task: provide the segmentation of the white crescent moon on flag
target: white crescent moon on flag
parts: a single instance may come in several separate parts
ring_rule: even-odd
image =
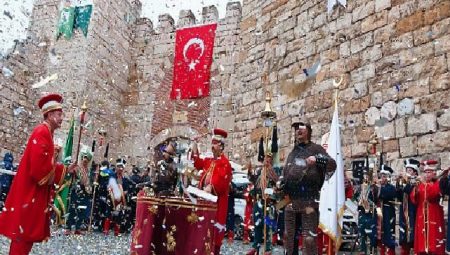
[[[198,38],[191,38],[185,45],[183,51],[183,56],[186,62],[188,62],[191,60],[188,60],[186,55],[187,51],[191,45],[198,44],[200,46],[201,52],[199,58],[203,55],[204,51],[204,43],[202,39]]]

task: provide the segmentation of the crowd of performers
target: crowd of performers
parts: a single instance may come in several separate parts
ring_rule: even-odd
[[[132,230],[136,211],[136,197],[140,189],[147,186],[155,197],[185,196],[186,176],[181,175],[176,163],[176,144],[170,142],[161,147],[161,159],[157,161],[154,168],[141,173],[140,168],[127,166],[125,159],[119,158],[112,164],[106,160],[97,165],[92,163],[93,154],[88,150],[82,150],[78,161],[57,163],[61,148],[53,143],[53,132],[61,126],[63,119],[62,96],[55,94],[43,96],[38,104],[44,117],[44,121],[34,129],[29,139],[12,184],[7,186],[8,192],[0,217],[0,234],[11,239],[10,254],[16,255],[29,254],[34,243],[50,239],[50,223],[52,218],[65,229],[66,234],[82,234],[87,230],[102,231],[106,236],[112,231],[116,236]],[[312,128],[307,120],[293,120],[292,126],[295,138],[295,143],[282,168],[273,167],[273,152],[265,151],[261,158],[262,166],[253,173],[248,166],[250,183],[247,188],[243,238],[245,243],[250,243],[249,226],[253,225],[254,236],[251,250],[246,254],[271,254],[272,244],[282,239],[286,254],[298,254],[300,241],[302,254],[322,254],[322,237],[319,227],[319,202],[320,189],[324,182],[335,170],[336,164],[323,147],[311,141]],[[405,174],[391,181],[393,169],[383,164],[377,172],[365,171],[362,183],[353,191],[350,179],[346,181],[346,197],[352,199],[358,205],[358,245],[362,254],[395,254],[395,247],[401,246],[401,254],[443,254],[450,249],[450,242],[446,242],[450,228],[445,226],[442,197],[450,194],[448,169],[437,174],[438,162],[433,160],[418,161],[409,158],[405,163]],[[215,216],[213,254],[219,254],[225,234],[232,240],[233,234],[226,229],[228,210],[234,200],[230,194],[233,186],[231,165],[224,153],[228,133],[221,129],[214,129],[211,144],[212,157],[201,158],[195,140],[190,149],[195,171],[196,186],[202,191],[217,196],[217,212]],[[12,155],[6,155],[4,167],[12,168]],[[396,213],[399,213],[399,227],[396,227]]]
[[[382,165],[379,172],[379,177],[365,171],[363,182],[353,198],[358,205],[359,217],[358,221],[359,233],[360,251],[365,254],[372,254],[378,251],[382,254],[395,254],[396,247],[400,246],[400,254],[407,254],[444,254],[450,250],[450,243],[445,241],[449,235],[450,228],[446,226],[444,218],[443,199],[445,195],[449,195],[449,187],[448,170],[440,171],[438,176],[438,160],[425,160],[421,162],[412,158],[404,161],[404,174],[392,179],[393,169],[386,165]],[[399,221],[396,228],[397,212]]]

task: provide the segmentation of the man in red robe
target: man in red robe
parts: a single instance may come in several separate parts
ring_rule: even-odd
[[[424,181],[414,187],[410,195],[412,202],[417,205],[417,209],[414,242],[414,254],[445,254],[445,246],[444,242],[445,236],[444,213],[443,208],[440,204],[441,193],[440,192],[439,182],[436,178],[437,161],[433,160],[428,160],[421,163],[425,174],[424,177]]]
[[[62,96],[55,94],[49,94],[40,99],[38,105],[44,116],[44,122],[38,125],[33,131],[29,139],[22,158],[15,178],[12,184],[10,192],[7,198],[4,210],[0,214],[0,234],[1,234],[11,239],[9,255],[27,255],[31,250],[34,242],[40,242],[46,240],[50,237],[50,228],[49,230],[51,208],[52,204],[51,197],[54,190],[54,184],[61,184],[67,169],[62,165],[55,162],[60,148],[53,143],[53,133],[55,129],[60,128],[63,119],[62,104]],[[68,167],[69,172],[75,171],[76,165],[73,164]]]
[[[224,148],[224,140],[227,136],[227,132],[221,129],[213,129],[212,148],[213,158],[200,159],[197,147],[194,145],[193,151],[194,165],[198,170],[203,170],[199,184],[199,188],[218,197],[218,203],[216,217],[216,226],[214,234],[215,240],[214,254],[216,255],[220,254],[220,250],[226,227],[225,227],[227,215],[229,186],[232,178],[232,171],[230,163],[223,152]]]

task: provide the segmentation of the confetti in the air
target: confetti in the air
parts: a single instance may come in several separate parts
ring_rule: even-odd
[[[55,74],[51,75],[32,85],[33,90],[34,89],[39,88],[45,85],[50,82],[58,79],[58,74]]]

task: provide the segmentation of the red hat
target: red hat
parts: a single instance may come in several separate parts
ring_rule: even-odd
[[[38,105],[41,110],[42,113],[45,114],[52,111],[58,110],[62,110],[62,103],[63,99],[61,95],[57,94],[49,94],[44,96],[39,100]]]
[[[213,135],[212,140],[215,140],[220,142],[224,142],[224,139],[227,138],[227,134],[228,135],[226,131],[222,129],[217,128],[213,130]]]
[[[424,160],[426,161],[422,161],[421,164],[423,166],[423,170],[426,171],[426,170],[430,170],[434,171],[437,170],[438,161],[436,160]]]

